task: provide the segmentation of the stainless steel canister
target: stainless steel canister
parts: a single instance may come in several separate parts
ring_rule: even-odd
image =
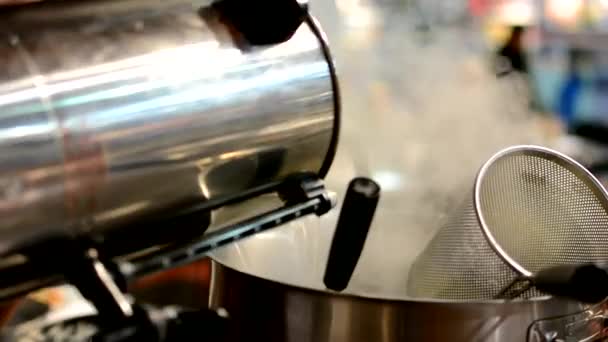
[[[101,232],[162,210],[207,200],[215,200],[280,180],[294,172],[311,172],[324,176],[331,162],[337,137],[337,100],[335,75],[323,35],[310,16],[288,42],[266,46],[248,46],[206,1],[169,0],[163,1],[92,1],[43,2],[0,11],[0,189],[0,231],[41,231],[52,226],[70,226],[77,232]],[[141,231],[121,239],[126,245],[147,234],[144,226]]]

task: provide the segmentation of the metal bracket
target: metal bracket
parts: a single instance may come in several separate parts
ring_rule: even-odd
[[[22,252],[32,261],[3,271],[0,281],[7,287],[16,287],[12,292],[0,293],[0,298],[10,298],[65,281],[72,283],[84,291],[92,290],[91,294],[82,293],[91,301],[95,301],[99,298],[106,298],[95,304],[114,317],[126,316],[125,298],[121,298],[120,293],[107,287],[103,282],[113,280],[119,288],[125,290],[127,281],[144,275],[196,261],[206,256],[208,252],[216,248],[278,226],[303,216],[312,214],[323,215],[335,205],[335,197],[326,190],[323,181],[313,174],[296,174],[283,181],[265,185],[230,197],[207,201],[185,209],[171,212],[169,216],[155,219],[149,224],[170,225],[186,217],[212,211],[227,205],[241,202],[264,194],[277,193],[285,204],[281,207],[203,235],[199,241],[168,245],[157,252],[126,261],[114,262],[114,255],[109,253],[100,242],[77,240],[64,234],[51,234],[41,240],[31,241]],[[137,224],[148,224],[148,220]],[[100,257],[98,251],[105,253]],[[98,291],[105,294],[98,296]]]
[[[326,213],[335,206],[336,201],[334,196],[326,191],[323,182],[315,177],[302,176],[294,177],[285,182],[277,191],[281,197],[285,201],[285,205],[281,207],[243,221],[223,227],[205,235],[200,241],[182,246],[175,246],[169,251],[152,256],[148,255],[140,259],[131,260],[120,264],[121,273],[128,279],[132,279],[167,269],[190,263],[203,258],[212,250],[240,240],[260,232],[274,228],[303,216],[313,214],[320,216]]]

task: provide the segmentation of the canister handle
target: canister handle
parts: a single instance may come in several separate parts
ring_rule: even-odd
[[[218,10],[226,23],[231,25],[235,29],[246,39],[247,43],[253,46],[275,44],[282,43],[290,39],[304,20],[308,12],[307,3],[296,0],[222,0],[212,5]]]

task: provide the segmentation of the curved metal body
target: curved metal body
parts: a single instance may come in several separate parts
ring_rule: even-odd
[[[505,302],[499,301],[477,302],[453,302],[375,299],[304,289],[264,279],[243,273],[214,262],[213,267],[210,305],[215,308],[222,307],[228,311],[239,328],[232,331],[229,341],[241,341],[246,338],[263,341],[300,342],[356,342],[379,341],[387,342],[398,341],[465,341],[526,341],[530,327],[536,320],[575,313],[584,309],[583,305],[553,299]],[[582,322],[578,337],[591,336],[595,333],[591,326],[585,331],[585,322]],[[564,330],[565,323],[558,327]],[[531,339],[539,342],[543,339]]]
[[[78,232],[100,231],[131,222],[140,217],[178,206],[233,195],[254,187],[278,181],[295,172],[324,173],[331,162],[336,136],[335,80],[323,38],[311,20],[301,26],[292,38],[283,44],[261,47],[244,46],[235,32],[227,27],[207,4],[181,0],[154,2],[122,1],[48,2],[3,11],[0,16],[0,129],[0,231],[42,230],[46,227],[72,225]]]

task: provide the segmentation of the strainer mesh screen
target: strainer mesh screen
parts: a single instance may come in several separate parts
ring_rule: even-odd
[[[492,298],[517,275],[503,260],[498,257],[485,238],[479,226],[473,206],[472,195],[470,200],[466,201],[459,209],[455,215],[451,215],[447,222],[440,229],[412,266],[408,279],[408,296],[423,298],[454,299],[463,300],[488,299]]]
[[[508,257],[525,271],[534,272],[553,265],[593,262],[607,262],[608,256],[608,216],[604,192],[581,167],[548,150],[520,148],[498,154],[479,175],[477,193],[479,207],[475,207],[474,195],[469,195],[467,199],[439,230],[412,266],[408,279],[408,295],[416,297],[469,300],[480,300],[493,298],[519,275],[507,261]],[[532,288],[521,296],[528,298],[542,295]],[[478,215],[485,221],[489,237],[485,236]],[[492,238],[496,242],[497,250],[492,248]],[[499,248],[507,258],[501,258]]]
[[[600,191],[581,169],[554,157],[541,154],[514,154],[498,159],[490,165],[481,181],[479,189],[479,210],[485,221],[487,229],[505,253],[526,270],[533,273],[551,266],[591,262],[600,262],[608,260],[608,217],[605,200]]]

